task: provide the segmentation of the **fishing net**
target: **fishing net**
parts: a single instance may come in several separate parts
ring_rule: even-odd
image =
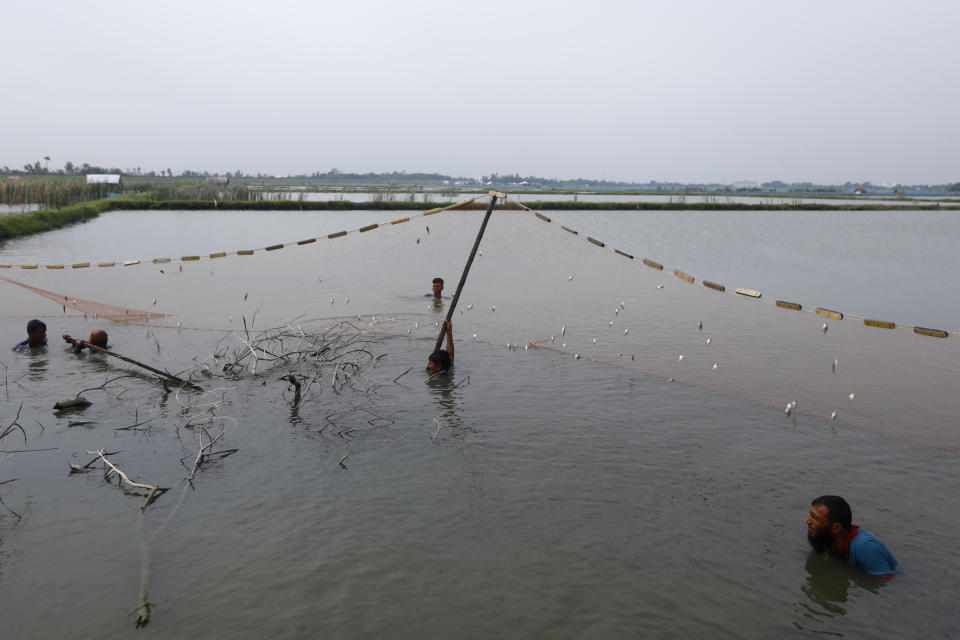
[[[854,427],[953,449],[960,447],[960,438],[953,427],[953,381],[959,367],[957,337],[915,333],[910,327],[865,326],[862,318],[820,316],[810,308],[783,307],[736,284],[705,286],[703,280],[643,258],[638,248],[620,245],[616,232],[601,239],[510,202],[493,213],[453,318],[458,370],[470,370],[470,345],[501,348],[504,367],[518,358],[535,358],[538,348],[569,354],[573,366],[616,366],[782,408],[786,428],[797,413],[817,417],[828,428]],[[4,312],[22,317],[50,314],[51,303],[98,318],[166,327],[239,332],[279,326],[329,328],[347,319],[360,330],[422,340],[425,361],[452,300],[430,298],[430,282],[435,275],[446,278],[445,296],[452,296],[483,217],[484,209],[458,208],[430,213],[368,212],[328,213],[216,212],[209,232],[157,234],[104,255],[37,256],[37,268],[11,268],[3,272]],[[127,214],[109,214],[114,225]]]

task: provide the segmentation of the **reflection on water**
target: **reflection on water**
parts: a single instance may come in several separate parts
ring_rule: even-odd
[[[45,379],[49,364],[47,350],[48,346],[42,346],[25,349],[21,351],[22,356],[29,358],[27,378],[30,382],[40,382]]]
[[[460,418],[461,408],[457,392],[457,388],[460,382],[455,370],[440,373],[428,376],[425,381],[429,388],[432,400],[438,411],[434,418],[440,418],[435,435],[439,435],[439,431],[446,428],[453,429],[455,433],[465,425]]]
[[[801,590],[806,599],[797,603],[810,618],[831,618],[845,615],[849,584],[851,580],[851,572],[836,558],[832,558],[824,554],[811,551],[807,558],[805,569],[807,573],[805,583],[801,586]]]
[[[798,628],[820,634],[841,636],[845,634],[830,632],[829,629],[838,627],[836,619],[847,615],[849,605],[848,601],[855,598],[875,598],[892,583],[873,576],[830,554],[810,551],[805,564],[806,578],[800,589],[805,598],[797,602],[797,612],[802,620],[794,622]]]

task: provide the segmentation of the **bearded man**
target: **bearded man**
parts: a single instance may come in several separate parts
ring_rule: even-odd
[[[852,524],[852,514],[850,506],[841,496],[824,495],[812,501],[806,521],[808,529],[808,541],[815,552],[827,551],[863,569],[873,575],[886,579],[892,578],[898,563],[895,557],[879,539],[860,527]]]

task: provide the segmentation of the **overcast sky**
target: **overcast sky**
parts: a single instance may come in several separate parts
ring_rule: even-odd
[[[730,182],[749,179],[822,182],[939,183],[960,181],[960,1],[740,1],[500,1],[461,3],[445,0],[216,2],[168,0],[157,2],[55,1],[5,3],[0,31],[2,71],[0,164],[18,168],[49,155],[51,169],[68,161],[130,168],[283,174],[322,171],[424,171],[469,176],[494,172],[643,181]]]

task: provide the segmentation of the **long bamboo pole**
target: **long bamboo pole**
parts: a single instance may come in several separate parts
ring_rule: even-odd
[[[457,304],[463,287],[476,254],[486,227],[497,202],[498,198],[506,198],[505,194],[494,191],[490,191],[491,200],[472,249],[470,253],[446,316],[447,321],[452,319]],[[440,350],[446,331],[446,323],[441,325],[434,351]]]
[[[103,348],[97,346],[85,341],[80,341],[86,347],[94,351],[108,355],[143,368],[169,380],[176,383],[181,386],[196,390],[202,390],[202,388],[193,383],[130,358]],[[63,334],[63,340],[71,344],[76,345],[78,341],[74,339],[67,334]]]

